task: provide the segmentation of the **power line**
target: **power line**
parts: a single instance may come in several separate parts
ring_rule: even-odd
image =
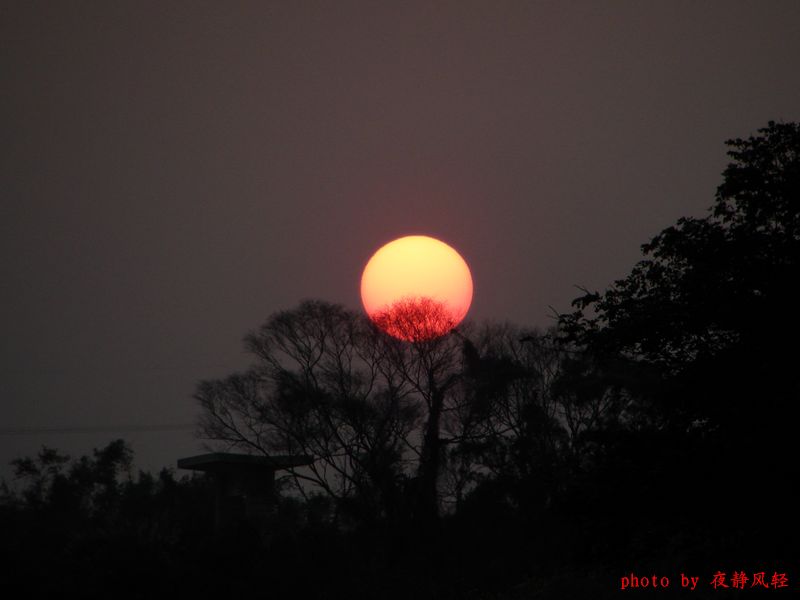
[[[34,435],[50,433],[63,434],[79,434],[119,432],[148,432],[169,431],[190,430],[196,428],[196,424],[180,423],[168,424],[109,425],[97,426],[73,426],[67,427],[45,426],[23,427],[6,427],[0,428],[0,435]]]
[[[140,365],[128,366],[124,368],[124,372],[137,373],[135,372],[150,371],[166,372],[173,371],[224,370],[229,371],[243,368],[245,367],[220,364],[204,364],[198,365],[190,364],[188,365]],[[6,365],[0,366],[0,372],[7,372],[12,373],[16,372],[41,371],[42,367],[37,364],[30,363],[23,365]],[[52,365],[46,367],[46,371],[50,373],[74,373],[79,369],[75,367]],[[99,367],[93,366],[89,368],[94,372],[115,372],[119,369],[119,365],[107,366]]]

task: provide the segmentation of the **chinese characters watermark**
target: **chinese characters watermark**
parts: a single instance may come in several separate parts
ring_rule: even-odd
[[[681,573],[679,578],[680,588],[693,591],[701,587],[710,588],[715,590],[730,589],[744,590],[753,588],[775,590],[789,587],[789,580],[786,572],[768,571],[753,572],[739,571],[733,571],[729,574],[718,569],[710,579],[697,576],[691,576]],[[668,588],[673,584],[669,576],[647,575],[642,576],[631,573],[620,578],[620,590]]]

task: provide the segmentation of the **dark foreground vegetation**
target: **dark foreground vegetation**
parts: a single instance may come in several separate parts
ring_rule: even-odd
[[[627,277],[600,293],[585,292],[551,332],[542,333],[506,325],[464,326],[444,337],[408,343],[390,339],[359,315],[321,301],[276,314],[245,340],[255,360],[248,371],[198,385],[196,396],[202,411],[201,435],[229,452],[313,455],[315,464],[283,474],[273,512],[257,524],[243,520],[216,532],[212,524],[212,483],[201,477],[176,479],[172,472],[131,474],[131,452],[121,440],[73,462],[46,448],[38,457],[16,461],[16,492],[6,489],[0,505],[0,560],[8,581],[19,582],[32,595],[77,591],[81,597],[228,596],[275,598],[602,598],[635,591],[620,591],[621,577],[631,574],[669,576],[672,593],[679,592],[681,572],[701,578],[693,597],[716,597],[737,591],[710,587],[714,573],[757,572],[786,574],[789,588],[800,589],[795,405],[800,397],[796,344],[800,327],[794,289],[800,270],[800,125],[771,123],[752,138],[728,141],[731,159],[708,217],[682,219],[643,246],[644,256]]]

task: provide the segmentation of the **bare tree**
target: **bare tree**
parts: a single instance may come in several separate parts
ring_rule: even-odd
[[[450,333],[458,323],[457,315],[453,311],[446,303],[426,296],[415,297],[411,296],[400,299],[371,317],[380,329],[397,338],[411,342],[421,342],[440,338]]]
[[[375,505],[387,504],[380,494],[389,494],[396,478],[402,472],[407,440],[418,420],[418,412],[409,387],[398,370],[384,358],[385,350],[377,332],[365,319],[338,306],[312,301],[301,304],[298,309],[276,313],[258,330],[245,338],[246,349],[258,359],[248,371],[221,380],[201,382],[195,395],[203,410],[199,433],[208,440],[254,453],[310,454],[316,461],[306,469],[293,469],[292,474],[299,492],[305,493],[308,488],[303,481],[317,486],[336,499],[371,498]]]
[[[552,455],[564,441],[552,388],[559,366],[559,351],[548,349],[543,336],[508,326],[487,326],[478,331],[468,324],[456,330],[443,306],[423,300],[401,302],[372,322],[364,316],[318,300],[302,303],[297,309],[273,314],[262,327],[245,337],[246,348],[257,359],[249,370],[221,380],[201,382],[195,395],[203,408],[200,435],[216,443],[256,453],[310,454],[316,460],[310,467],[291,470],[297,489],[304,494],[311,484],[339,501],[338,506],[357,505],[363,514],[386,515],[403,509],[423,524],[437,519],[443,500],[459,501],[482,476],[494,476],[511,468],[516,475],[529,475],[533,444],[539,456]]]

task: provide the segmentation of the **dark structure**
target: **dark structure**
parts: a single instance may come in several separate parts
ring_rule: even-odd
[[[308,456],[263,456],[227,453],[211,453],[179,459],[177,463],[179,468],[202,471],[210,474],[215,482],[215,506],[214,513],[215,527],[218,531],[234,523],[249,522],[262,525],[271,512],[275,502],[274,493],[275,471],[308,465],[313,462],[313,458]]]

